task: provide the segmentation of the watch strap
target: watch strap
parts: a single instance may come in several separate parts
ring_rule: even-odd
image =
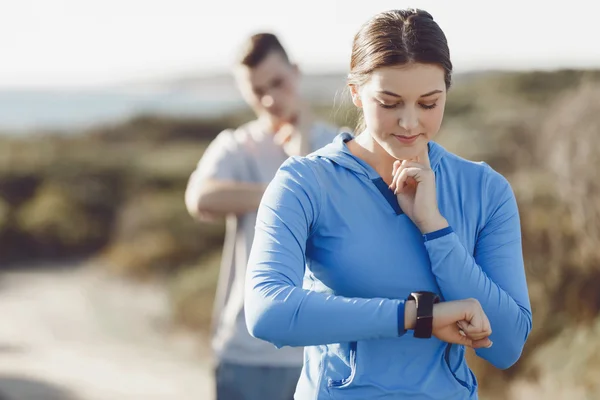
[[[433,305],[440,302],[440,298],[436,293],[427,291],[416,291],[418,292],[413,292],[409,295],[408,300],[414,300],[417,314],[415,327],[413,336],[416,338],[429,338],[432,336],[433,314]]]

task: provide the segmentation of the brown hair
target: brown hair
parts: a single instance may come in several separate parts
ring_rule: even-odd
[[[251,36],[243,43],[237,62],[238,64],[253,68],[260,64],[271,52],[279,52],[284,57],[285,61],[289,62],[288,56],[277,36],[271,33],[258,33]]]
[[[396,66],[411,63],[436,64],[442,67],[445,72],[445,83],[448,90],[451,85],[452,64],[446,37],[439,26],[428,12],[418,9],[408,9],[404,10],[392,10],[377,14],[364,24],[354,38],[348,80],[348,84],[359,86],[367,82],[372,72],[378,68]],[[364,128],[364,122],[360,115],[357,133]]]

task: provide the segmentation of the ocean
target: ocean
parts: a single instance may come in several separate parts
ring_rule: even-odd
[[[59,90],[0,90],[0,134],[19,135],[41,131],[55,131],[76,132],[91,126],[122,121],[143,114],[157,114],[173,116],[188,116],[205,117],[218,116],[245,106],[241,100],[231,96],[227,98],[210,98],[195,92],[183,91],[125,91],[106,89],[102,90],[79,90],[75,91]]]

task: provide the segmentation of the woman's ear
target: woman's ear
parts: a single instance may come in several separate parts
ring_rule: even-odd
[[[357,86],[353,84],[349,85],[351,93],[352,101],[355,106],[359,108],[362,108],[362,100],[361,100],[359,91]]]

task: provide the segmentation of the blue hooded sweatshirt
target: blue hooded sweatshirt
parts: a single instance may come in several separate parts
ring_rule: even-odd
[[[305,361],[294,399],[477,399],[477,380],[467,365],[463,346],[449,344],[436,338],[418,339],[404,329],[404,303],[411,291],[423,290],[437,292],[444,301],[473,298],[480,302],[491,323],[493,347],[476,350],[477,355],[500,369],[510,368],[518,359],[532,326],[532,319],[522,253],[519,215],[514,194],[507,180],[483,162],[471,162],[449,152],[435,142],[428,143],[430,162],[435,174],[439,209],[451,226],[424,236],[401,210],[395,196],[375,170],[348,150],[346,143],[353,136],[342,132],[332,143],[306,157],[292,157],[283,164],[266,190],[259,209],[255,235],[248,266],[245,294],[245,314],[250,334],[278,346],[305,346]]]

